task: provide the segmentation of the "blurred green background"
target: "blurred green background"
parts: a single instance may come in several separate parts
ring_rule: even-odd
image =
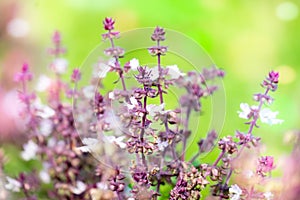
[[[160,26],[182,32],[197,42],[204,48],[214,61],[216,65],[226,71],[224,82],[226,97],[226,117],[221,135],[234,134],[235,130],[247,131],[244,120],[238,118],[237,112],[241,102],[253,103],[251,94],[263,91],[259,84],[271,69],[280,71],[280,82],[278,91],[273,96],[276,100],[270,109],[279,111],[278,118],[285,120],[283,124],[271,126],[263,125],[255,131],[255,135],[260,135],[267,147],[264,154],[274,154],[276,159],[290,152],[292,146],[285,142],[285,133],[291,130],[299,129],[299,101],[300,86],[298,77],[300,64],[299,54],[300,50],[300,18],[299,14],[300,2],[296,0],[291,1],[273,0],[191,0],[187,1],[173,0],[156,0],[148,1],[130,0],[126,1],[118,0],[105,1],[101,0],[29,0],[25,1],[17,0],[0,0],[0,45],[1,89],[8,90],[14,86],[11,82],[13,72],[17,70],[26,59],[38,73],[45,72],[50,59],[46,55],[46,49],[50,44],[50,38],[54,30],[59,30],[63,35],[63,41],[68,50],[67,58],[69,59],[71,68],[80,66],[90,52],[101,40],[100,36],[102,32],[102,19],[107,16],[111,16],[117,21],[116,28],[122,32],[136,28]],[[13,19],[19,19],[18,24],[21,34],[16,34],[9,27]]]

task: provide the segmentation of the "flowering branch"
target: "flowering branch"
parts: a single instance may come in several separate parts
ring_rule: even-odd
[[[259,104],[256,108],[256,106],[249,107],[248,104],[241,104],[241,109],[242,107],[243,112],[239,112],[239,117],[247,119],[253,119],[245,124],[250,124],[249,130],[248,130],[247,134],[243,134],[239,132],[237,133],[237,137],[241,141],[237,144],[241,145],[241,147],[238,151],[237,155],[231,159],[231,163],[237,160],[242,153],[245,147],[250,148],[249,142],[252,142],[253,146],[257,146],[257,144],[260,140],[260,138],[257,138],[252,135],[253,129],[254,127],[258,127],[257,122],[260,117],[262,122],[267,123],[271,125],[273,124],[282,123],[282,120],[276,119],[274,113],[267,109],[262,109],[263,104],[266,102],[270,103],[273,101],[272,97],[267,94],[271,91],[276,91],[278,84],[279,73],[277,72],[271,71],[261,85],[267,90],[262,94],[254,94],[254,100],[259,102]],[[233,167],[231,167],[226,176],[223,187],[224,189],[228,186],[230,179],[233,173]],[[267,171],[273,170],[273,157],[272,161],[263,162],[270,166]],[[252,186],[247,198],[252,199],[253,192],[254,188]],[[222,196],[219,197],[222,199]]]
[[[114,25],[115,21],[111,18],[105,18],[104,22],[103,20],[104,29],[108,31],[108,33],[102,34],[102,37],[104,40],[109,39],[111,46],[111,47],[105,50],[105,54],[109,56],[113,56],[115,60],[114,62],[114,66],[112,66],[113,70],[117,71],[120,79],[121,79],[123,89],[124,91],[128,90],[126,88],[124,77],[123,74],[124,72],[122,68],[120,66],[119,58],[123,57],[123,56],[125,52],[122,48],[115,46],[114,41],[115,38],[119,37],[119,33],[118,31],[114,32]]]
[[[163,66],[161,58],[167,53],[167,47],[160,44],[165,38],[165,30],[159,26],[155,28],[151,38],[156,44],[148,49],[149,53],[157,58],[157,67],[141,66],[137,58],[128,61],[121,67],[120,58],[124,57],[124,49],[115,45],[115,39],[119,37],[119,32],[113,30],[115,22],[112,18],[104,18],[103,27],[107,32],[102,35],[103,40],[109,40],[110,46],[103,53],[113,59],[108,62],[98,63],[101,68],[96,72],[101,82],[107,74],[111,70],[117,73],[122,84],[120,90],[114,89],[106,94],[102,91],[94,91],[93,84],[96,80],[91,80],[91,85],[77,88],[81,75],[80,69],[73,69],[70,79],[75,88],[71,90],[68,83],[62,80],[60,75],[66,71],[68,62],[60,56],[66,51],[62,47],[60,33],[56,31],[52,38],[54,47],[48,52],[55,57],[50,66],[56,77],[55,82],[45,78],[47,84],[43,85],[41,92],[48,92],[48,105],[43,105],[36,95],[28,93],[27,82],[33,78],[26,63],[14,79],[23,86],[18,96],[26,106],[25,111],[30,114],[29,127],[31,128],[27,143],[23,145],[21,156],[25,162],[34,159],[40,161],[41,169],[33,169],[34,173],[22,173],[15,179],[7,177],[6,189],[16,192],[22,191],[26,200],[36,200],[34,193],[48,193],[48,198],[55,199],[85,200],[92,199],[115,199],[122,200],[166,198],[161,190],[163,184],[171,189],[168,199],[173,200],[203,199],[202,190],[210,184],[212,195],[222,199],[270,199],[272,194],[258,190],[255,184],[265,182],[275,167],[273,156],[263,156],[256,158],[254,167],[247,176],[257,179],[242,189],[236,184],[228,185],[234,173],[237,169],[244,174],[244,169],[239,170],[237,163],[243,158],[242,154],[248,153],[243,149],[258,146],[261,139],[253,135],[254,127],[258,127],[258,122],[273,124],[278,124],[283,121],[276,118],[277,113],[263,107],[263,103],[269,103],[273,101],[269,93],[277,89],[279,73],[272,71],[261,85],[266,89],[264,93],[254,95],[254,99],[258,102],[258,106],[241,105],[240,117],[249,120],[249,130],[245,133],[237,131],[235,137],[227,136],[217,141],[220,152],[218,156],[213,162],[196,165],[200,155],[211,150],[215,146],[218,133],[212,129],[205,137],[198,142],[198,150],[188,162],[186,158],[187,143],[190,136],[195,133],[189,126],[192,120],[191,113],[202,111],[202,99],[211,95],[217,90],[217,86],[208,84],[215,79],[224,77],[224,72],[215,67],[202,69],[201,73],[193,71],[182,73],[176,65]],[[180,98],[179,105],[167,111],[169,90],[172,86],[182,88],[186,91]],[[130,71],[134,73],[135,86],[131,88],[126,84],[124,75]],[[72,107],[63,97],[74,99],[77,119],[74,118]],[[80,128],[84,135],[80,140],[76,127]],[[52,187],[48,192],[43,190],[45,183]],[[88,153],[93,153],[101,162],[92,158]],[[128,153],[133,154],[132,160],[128,161]],[[128,170],[131,174],[125,175],[122,170]],[[157,106],[151,102],[160,102]],[[180,152],[175,151],[182,147]]]

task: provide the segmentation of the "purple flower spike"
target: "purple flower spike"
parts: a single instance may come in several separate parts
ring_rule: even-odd
[[[23,73],[27,73],[29,71],[29,67],[28,63],[24,63],[22,67],[22,71]]]
[[[165,33],[164,29],[158,26],[157,26],[154,31],[151,37],[152,40],[155,41],[164,41],[165,39]]]
[[[29,70],[29,65],[26,63],[24,63],[22,67],[22,68],[21,72],[20,72],[16,74],[15,75],[14,79],[16,82],[31,81],[33,77],[32,73]]]
[[[74,82],[78,82],[81,78],[81,73],[79,69],[74,69],[72,75],[71,76],[71,80]]]
[[[272,91],[273,91],[277,90],[279,78],[279,72],[271,71],[263,82],[262,85],[263,87],[267,88]]]
[[[110,31],[114,29],[114,24],[115,22],[112,18],[106,17],[104,21],[103,20],[104,29]]]
[[[272,82],[274,83],[278,83],[279,76],[279,72],[271,71],[269,74],[269,75],[268,79]]]
[[[59,31],[55,31],[52,37],[52,40],[54,44],[60,44],[61,40],[61,35]]]
[[[64,54],[66,50],[61,46],[62,38],[62,37],[59,31],[55,31],[52,36],[52,41],[54,46],[48,49],[49,54],[55,56],[55,57],[59,57],[60,55]]]

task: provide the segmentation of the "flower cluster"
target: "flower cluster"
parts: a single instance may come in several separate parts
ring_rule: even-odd
[[[52,39],[54,47],[48,50],[53,59],[49,67],[55,75],[54,80],[46,76],[39,77],[37,91],[46,92],[46,99],[39,98],[37,94],[29,90],[28,83],[33,77],[26,63],[14,79],[23,86],[18,95],[25,108],[21,114],[27,124],[28,137],[20,155],[26,161],[37,159],[43,167],[34,170],[30,173],[22,173],[15,178],[7,177],[5,188],[16,193],[22,193],[25,200],[39,199],[38,194],[47,193],[47,199],[91,199],[95,200],[106,199],[131,200],[148,199],[195,200],[203,197],[202,191],[207,187],[211,187],[211,195],[223,199],[271,199],[272,193],[256,188],[256,184],[260,184],[270,178],[271,172],[275,167],[274,160],[272,156],[261,156],[256,158],[253,168],[248,169],[249,179],[255,177],[248,189],[239,183],[231,184],[230,180],[236,172],[246,172],[239,164],[246,150],[259,147],[261,139],[253,134],[254,127],[258,127],[258,121],[272,125],[284,122],[276,117],[278,113],[262,107],[265,104],[271,104],[273,100],[269,93],[277,90],[279,73],[272,71],[261,85],[266,89],[264,93],[253,95],[258,105],[251,106],[242,102],[239,117],[248,120],[249,130],[244,133],[238,130],[235,136],[228,135],[217,141],[218,133],[211,129],[206,136],[198,142],[198,151],[191,159],[187,159],[186,151],[190,136],[195,134],[190,126],[191,114],[203,112],[202,101],[217,91],[218,87],[214,84],[214,80],[225,77],[225,72],[216,67],[204,68],[201,72],[195,71],[182,72],[183,67],[175,65],[163,66],[163,59],[168,53],[168,47],[161,44],[167,39],[165,30],[161,27],[156,27],[150,38],[155,44],[147,50],[157,61],[156,66],[141,65],[143,58],[126,60],[125,49],[115,45],[121,34],[115,30],[115,21],[111,18],[104,18],[103,27],[106,33],[102,34],[102,40],[109,43],[109,47],[104,50],[104,55],[109,59],[98,63],[90,84],[81,88],[77,85],[81,81],[82,73],[77,67],[72,72],[69,83],[63,80],[62,75],[67,71],[68,61],[62,57],[66,51],[62,46],[62,38],[59,32],[55,32]],[[211,151],[216,145],[221,153],[212,163],[198,163],[200,155]],[[183,89],[178,105],[174,107],[169,106],[168,95],[173,88]],[[121,87],[109,91],[105,90],[105,80],[111,73],[119,78],[114,83],[121,82]],[[128,79],[135,83],[133,87],[129,87]],[[74,104],[69,104],[72,98]],[[94,154],[95,160],[90,153]],[[44,185],[48,188],[46,192]]]

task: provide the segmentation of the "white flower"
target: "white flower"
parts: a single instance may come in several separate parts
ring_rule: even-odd
[[[100,78],[105,78],[108,72],[110,71],[111,67],[108,65],[102,63],[99,65],[99,69],[98,76]]]
[[[83,94],[86,98],[91,99],[95,96],[95,87],[91,85],[87,86],[82,89]]]
[[[39,172],[39,176],[43,183],[50,183],[51,179],[49,173],[48,174],[49,164],[47,163],[43,163],[43,169]]]
[[[128,109],[132,109],[139,105],[138,102],[135,97],[130,97],[130,103],[132,104],[127,104],[126,102],[126,105]]]
[[[96,185],[98,189],[103,190],[107,190],[108,188],[107,184],[100,182],[99,181]]]
[[[24,144],[23,146],[24,150],[21,153],[21,157],[26,161],[28,161],[35,158],[36,156],[36,154],[39,148],[38,145],[31,140],[29,140],[28,143]]]
[[[147,68],[147,71],[150,72],[151,72],[150,77],[151,80],[154,81],[159,78],[159,73],[158,66],[156,66],[152,68]]]
[[[55,111],[51,108],[48,106],[44,106],[42,109],[42,111],[37,113],[39,116],[45,119],[47,119],[55,115]]]
[[[245,176],[249,179],[253,177],[254,175],[253,171],[249,170],[245,170],[247,171],[244,171]]]
[[[108,109],[107,108],[106,113],[105,119],[104,119],[107,124],[109,124],[109,128],[113,130],[115,135],[120,136],[118,135],[122,135],[122,131],[123,127],[122,129],[123,126],[120,119],[119,120],[119,116],[116,115],[113,110]]]
[[[239,117],[245,119],[249,119],[249,117],[248,117],[251,112],[251,109],[255,109],[257,107],[253,106],[251,107],[246,103],[242,103],[241,102],[240,107],[242,111],[243,112],[238,111]]]
[[[48,171],[44,170],[43,170],[39,172],[39,176],[42,181],[42,182],[47,184],[50,183],[51,179],[49,174]]]
[[[116,137],[114,136],[105,136],[104,138],[107,142],[116,144],[118,146],[123,149],[126,148],[127,145],[123,141],[125,137],[125,136]]]
[[[166,141],[161,141],[161,140],[159,137],[157,141],[156,140],[158,148],[160,151],[164,151],[164,149],[170,144]]]
[[[37,84],[35,88],[37,91],[42,92],[48,89],[51,84],[51,79],[45,75],[40,75],[42,76],[39,76]]]
[[[178,79],[180,77],[185,75],[185,73],[180,72],[180,71],[177,65],[171,65],[173,66],[169,66],[165,67],[168,69],[168,75],[171,76],[171,79]]]
[[[21,187],[21,183],[15,179],[8,177],[6,177],[6,179],[8,183],[7,184],[6,183],[4,187],[8,190],[15,192],[19,192]]]
[[[109,92],[108,97],[109,99],[114,100],[115,98],[114,92]]]
[[[60,58],[58,58],[54,60],[51,66],[51,67],[54,71],[54,72],[58,74],[61,74],[65,73],[68,66],[68,61],[66,59]]]
[[[55,111],[53,109],[46,105],[43,105],[40,100],[41,99],[37,99],[34,103],[34,105],[38,111],[36,113],[37,116],[39,116],[44,119],[47,119],[55,115]]]
[[[276,119],[276,117],[278,114],[278,112],[273,112],[269,109],[267,108],[265,108],[261,110],[259,116],[260,114],[260,118],[261,122],[271,125],[280,124],[284,121],[280,119]]]
[[[109,66],[114,66],[117,64],[115,63],[119,61],[115,60],[117,59],[113,57],[109,59],[107,63]]]
[[[276,117],[278,114],[278,112],[273,112],[269,109],[268,108],[264,108],[259,112],[259,116],[262,123],[266,123],[270,125],[279,124],[280,124],[284,121],[280,119],[276,119]],[[258,107],[256,106],[251,106],[251,107],[246,103],[242,103],[241,102],[240,107],[242,111],[238,111],[239,117],[245,119],[249,119],[249,114],[254,111],[258,109]]]
[[[239,186],[235,184],[233,185],[229,188],[230,199],[233,200],[239,200],[241,195],[242,195],[242,191],[239,187]]]
[[[86,189],[87,188],[86,184],[81,181],[77,181],[76,183],[76,187],[71,187],[71,190],[73,194],[79,195],[83,193]]]
[[[179,67],[178,69],[177,65],[170,65],[172,66],[167,66],[166,69],[168,69],[168,74],[171,78],[172,79],[178,79],[180,77],[185,75],[185,73],[180,72]],[[153,82],[154,81],[159,78],[159,70],[158,66],[154,66],[156,67],[148,68],[147,67],[147,72],[151,72],[150,74],[150,78]],[[163,70],[163,67],[160,68]]]
[[[268,200],[272,200],[274,196],[271,192],[265,192],[264,195],[265,199]]]
[[[154,116],[158,113],[164,114],[163,113],[165,104],[164,103],[160,105],[158,105],[150,104],[146,106],[146,110],[147,110],[150,116]]]
[[[107,64],[103,62],[99,62],[98,64],[97,71],[97,77],[100,78],[104,78],[106,77],[108,72],[111,70],[111,66],[115,66],[116,64],[116,59],[114,58],[112,58],[108,60]]]
[[[51,137],[50,137],[47,144],[48,147],[54,147],[55,146],[57,142],[55,138]]]
[[[93,138],[83,138],[82,142],[85,146],[78,147],[77,149],[78,149],[83,152],[88,153],[86,152],[91,152],[97,149],[98,147],[99,149],[100,144],[99,146],[99,141],[97,139]]]
[[[139,64],[139,60],[135,58],[134,58],[130,60],[129,65],[130,66],[132,70],[136,71],[137,69],[140,65]]]
[[[42,135],[47,137],[48,136],[50,135],[53,129],[53,125],[51,120],[47,119],[43,119],[40,124],[40,131]]]

